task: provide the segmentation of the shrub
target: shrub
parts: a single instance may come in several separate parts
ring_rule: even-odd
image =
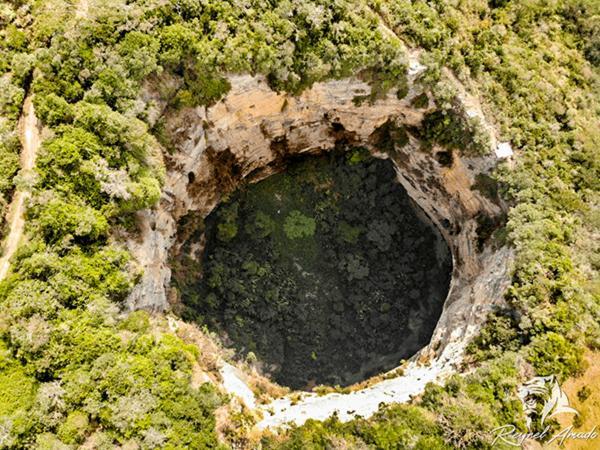
[[[37,117],[50,126],[56,126],[65,123],[70,123],[73,119],[73,108],[65,99],[53,93],[50,93],[46,95],[38,95],[34,96],[34,104]]]
[[[297,210],[293,210],[287,216],[284,223],[284,231],[288,239],[299,239],[313,236],[316,229],[316,223],[314,219],[303,214]]]
[[[236,223],[228,222],[224,222],[226,223],[221,223],[217,225],[218,234],[218,239],[224,242],[228,242],[232,240],[237,234],[238,230]]]
[[[59,197],[52,197],[47,202],[38,204],[33,207],[32,216],[43,235],[50,243],[66,237],[85,238],[89,240],[95,240],[106,235],[108,231],[108,221],[101,212],[86,205],[83,202],[72,199],[67,200]]]
[[[345,221],[341,221],[338,225],[338,232],[341,239],[345,242],[351,244],[356,244],[361,233],[361,228],[353,226],[349,224]]]
[[[74,411],[69,413],[64,423],[61,424],[58,431],[58,435],[62,442],[69,444],[77,444],[83,441],[87,433],[89,425],[88,415],[82,411]]]
[[[583,349],[570,342],[562,335],[552,332],[548,332],[533,339],[527,353],[528,359],[532,364],[539,375],[557,375],[563,380],[570,376],[578,373],[582,370],[583,358]]]
[[[10,75],[0,76],[0,115],[12,121],[16,121],[18,119],[22,103],[25,97],[25,91],[20,87],[12,83]]]
[[[584,386],[578,390],[577,395],[578,398],[580,402],[584,402],[588,399],[592,392],[590,388],[588,386]]]
[[[523,343],[523,337],[519,334],[516,320],[512,317],[508,311],[499,311],[489,315],[485,324],[480,332],[467,347],[467,351],[472,354],[479,360],[499,357],[507,351],[515,351],[519,349]]]
[[[125,319],[120,322],[119,327],[126,330],[137,333],[141,332],[143,333],[148,331],[150,327],[150,322],[148,313],[145,311],[134,311],[128,315]]]
[[[439,109],[426,114],[422,122],[421,137],[431,145],[435,143],[452,150],[453,149],[461,150],[464,154],[471,155],[481,155],[489,152],[489,141],[480,129],[480,124],[474,119],[467,120],[462,114],[452,109]]]
[[[268,236],[275,230],[276,224],[274,220],[267,214],[261,211],[257,211],[255,218],[254,225],[250,232],[261,238],[264,238]]]
[[[0,142],[0,192],[9,192],[13,187],[13,179],[20,167],[18,154],[17,154],[9,149]]]
[[[160,45],[158,39],[145,33],[138,31],[131,31],[120,41],[116,48],[117,53],[123,58],[123,64],[132,80],[140,81],[152,73],[159,70],[157,58]]]

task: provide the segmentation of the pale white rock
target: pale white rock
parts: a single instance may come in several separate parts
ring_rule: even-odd
[[[257,425],[258,429],[284,427],[291,423],[300,425],[310,418],[323,420],[336,413],[341,421],[347,421],[357,417],[370,417],[378,410],[380,404],[407,402],[414,396],[422,393],[427,383],[441,383],[456,372],[456,367],[461,362],[466,345],[478,330],[477,322],[470,316],[477,315],[481,321],[500,301],[489,302],[486,300],[496,298],[508,287],[510,263],[512,259],[512,250],[505,248],[496,253],[487,252],[486,258],[490,259],[487,269],[471,288],[471,298],[474,302],[473,310],[465,315],[465,311],[460,309],[460,305],[449,305],[446,315],[458,316],[456,322],[462,320],[470,325],[463,328],[456,328],[445,330],[439,326],[435,331],[445,333],[446,344],[440,354],[428,364],[420,363],[416,357],[411,360],[401,376],[379,382],[364,389],[346,394],[333,393],[321,396],[306,393],[300,401],[292,401],[290,395],[258,407],[263,414],[263,418]],[[427,347],[419,353],[427,353]]]
[[[252,391],[242,379],[238,370],[233,366],[227,362],[223,362],[219,372],[222,378],[222,386],[227,393],[234,395],[242,400],[248,408],[255,409],[256,407],[256,402],[254,394]]]
[[[513,156],[513,150],[509,142],[502,142],[500,143],[499,143],[495,151],[496,157],[500,159],[504,159]]]
[[[263,418],[257,425],[258,429],[273,428],[286,426],[290,423],[300,425],[309,419],[325,420],[334,414],[343,422],[359,417],[367,418],[372,415],[378,410],[381,403],[406,402],[410,400],[411,396],[421,393],[427,383],[441,381],[454,372],[449,362],[438,359],[430,364],[425,365],[412,361],[402,376],[383,381],[372,386],[358,391],[346,394],[335,393],[322,396],[315,394],[306,394],[300,401],[292,402],[289,397],[278,399],[260,408],[263,413]]]
[[[169,309],[170,257],[179,253],[184,238],[178,235],[177,222],[191,211],[203,218],[217,205],[223,194],[245,180],[257,181],[281,169],[286,156],[301,153],[318,153],[330,150],[340,141],[367,147],[377,154],[380,136],[378,129],[388,121],[401,125],[419,126],[427,109],[414,109],[409,96],[400,100],[393,92],[373,103],[353,101],[356,96],[369,95],[370,87],[362,81],[354,78],[317,83],[297,97],[272,91],[262,77],[232,74],[229,78],[231,90],[221,101],[208,108],[190,108],[170,113],[165,118],[166,127],[173,137],[175,148],[165,154],[168,170],[162,199],[158,208],[138,214],[140,234],[128,240],[129,247],[143,271],[141,279],[128,299],[128,308]],[[498,216],[503,208],[471,188],[478,173],[488,170],[498,161],[494,154],[480,158],[464,158],[456,151],[450,165],[439,164],[436,154],[445,150],[435,147],[428,151],[421,150],[420,142],[411,136],[407,145],[396,147],[392,157],[399,181],[436,227],[450,247],[453,261],[453,275],[447,299],[430,343],[411,359],[403,376],[384,381],[352,394],[309,395],[293,406],[290,397],[259,407],[264,418],[259,427],[279,426],[289,421],[300,423],[309,418],[325,418],[337,411],[344,421],[356,415],[370,416],[380,403],[406,401],[420,392],[428,381],[439,382],[455,370],[467,342],[477,331],[492,308],[503,303],[503,293],[508,283],[512,254],[508,249],[477,251],[478,215]],[[225,390],[239,397],[251,408],[257,407],[252,392],[232,366],[223,365],[221,371]],[[476,99],[467,92],[454,77],[449,77],[451,83],[456,83],[464,114],[474,111],[484,127],[493,135],[493,130]],[[412,83],[409,78],[409,92],[419,92]],[[198,258],[202,251],[196,246],[193,251]]]
[[[427,67],[420,62],[422,51],[417,49],[413,49],[408,51],[408,59],[407,76],[409,83],[414,83],[417,77],[426,71]]]

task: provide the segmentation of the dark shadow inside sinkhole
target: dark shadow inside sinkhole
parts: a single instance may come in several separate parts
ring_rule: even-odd
[[[366,150],[354,148],[348,151],[339,150],[320,156],[299,157],[287,162],[284,171],[256,183],[242,185],[225,199],[203,222],[204,250],[200,277],[188,285],[182,293],[187,315],[219,333],[246,358],[252,352],[277,383],[297,389],[308,389],[317,384],[349,385],[396,366],[428,343],[441,313],[449,287],[452,269],[450,249],[438,231],[398,182],[392,161],[373,158]]]

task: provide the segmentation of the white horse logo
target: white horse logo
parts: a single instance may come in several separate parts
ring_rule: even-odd
[[[536,415],[536,406],[541,401],[545,402],[541,412],[540,419],[542,426],[546,419],[561,413],[570,413],[579,414],[578,411],[570,406],[568,396],[561,390],[555,375],[543,377],[535,377],[526,382],[519,388],[518,395],[523,405],[526,418],[527,429],[531,429],[532,416]]]

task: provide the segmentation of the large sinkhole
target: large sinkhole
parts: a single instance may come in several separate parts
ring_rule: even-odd
[[[452,265],[449,248],[443,238],[398,182],[392,161],[374,158],[362,148],[294,159],[286,165],[286,170],[256,183],[246,184],[228,196],[205,220],[201,274],[183,294],[188,313],[220,334],[244,356],[253,353],[278,383],[297,389],[308,389],[317,384],[348,385],[394,367],[428,343],[440,315],[449,286]]]

